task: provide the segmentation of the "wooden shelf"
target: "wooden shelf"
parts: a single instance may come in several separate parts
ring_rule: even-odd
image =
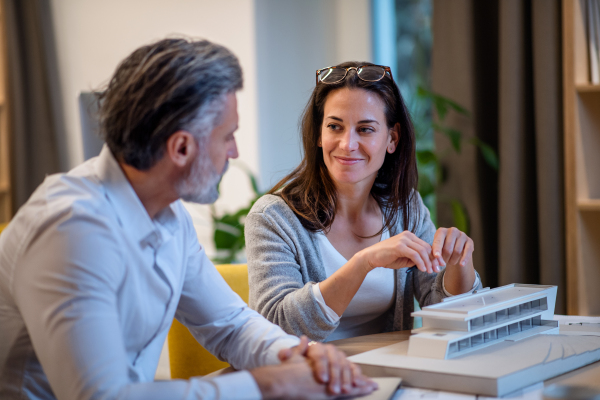
[[[600,199],[581,199],[583,200],[578,200],[577,205],[579,210],[582,211],[600,211]]]
[[[580,93],[592,93],[597,92],[595,93],[600,93],[600,85],[588,84],[579,84],[575,86],[576,91]]]
[[[563,75],[565,200],[566,279],[567,313],[574,315],[600,315],[600,304],[597,300],[597,289],[600,285],[600,269],[597,261],[600,257],[600,177],[600,85],[589,84],[589,64],[586,22],[587,18],[585,0],[562,0]]]

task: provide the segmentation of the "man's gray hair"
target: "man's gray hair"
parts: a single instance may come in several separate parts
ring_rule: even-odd
[[[150,169],[163,155],[166,141],[177,130],[187,130],[198,139],[208,134],[218,122],[226,94],[240,90],[243,84],[242,72],[237,58],[225,47],[207,41],[178,38],[161,40],[136,50],[119,65],[107,88],[100,96],[100,119],[102,136],[110,149],[118,159],[140,170]]]

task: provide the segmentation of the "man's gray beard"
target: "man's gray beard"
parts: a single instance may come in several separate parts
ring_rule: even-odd
[[[219,198],[218,185],[222,178],[228,167],[228,162],[226,162],[225,167],[220,175],[212,163],[208,154],[199,154],[194,161],[190,171],[189,175],[178,183],[177,191],[181,199],[188,202],[192,202],[202,204],[210,204],[215,202]]]

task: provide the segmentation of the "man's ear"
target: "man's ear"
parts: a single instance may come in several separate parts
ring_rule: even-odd
[[[170,158],[174,165],[181,168],[186,168],[195,158],[197,150],[197,146],[196,141],[192,134],[184,130],[179,130],[172,134],[168,139],[166,143],[166,156]]]
[[[391,128],[389,132],[390,134],[390,142],[387,147],[387,152],[391,154],[394,153],[398,145],[400,137],[400,124],[396,123],[394,127]]]

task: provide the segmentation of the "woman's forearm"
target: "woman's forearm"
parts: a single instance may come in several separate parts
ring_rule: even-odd
[[[345,264],[327,279],[319,283],[319,288],[327,306],[331,308],[338,316],[342,316],[344,312],[362,284],[366,276],[369,271],[368,264],[364,262],[360,252],[354,256]]]
[[[444,285],[446,289],[450,294],[455,295],[461,294],[471,290],[476,278],[472,260],[471,258],[466,265],[462,266],[458,263],[453,265],[447,264],[444,280]]]

